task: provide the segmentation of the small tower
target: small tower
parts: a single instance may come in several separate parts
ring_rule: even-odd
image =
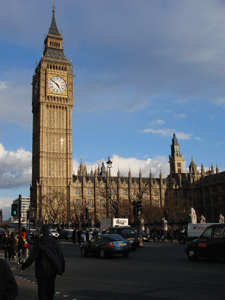
[[[180,154],[180,147],[177,140],[175,133],[174,132],[173,136],[171,148],[171,155],[169,156],[170,170],[170,175],[173,175],[179,173],[183,173],[183,156],[184,155]]]

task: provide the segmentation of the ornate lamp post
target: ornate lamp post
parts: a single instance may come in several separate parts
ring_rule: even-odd
[[[108,161],[106,162],[108,170],[109,170],[109,178],[110,182],[109,191],[109,197],[111,208],[111,226],[113,225],[113,221],[112,206],[111,191],[111,174],[112,160],[111,162],[110,157],[108,157]]]

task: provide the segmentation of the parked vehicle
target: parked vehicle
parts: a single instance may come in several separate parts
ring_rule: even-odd
[[[190,261],[191,260],[195,260],[199,258],[200,257],[206,257],[214,259],[217,258],[225,258],[225,224],[215,224],[217,225],[212,225],[206,228],[204,232],[195,240],[187,243],[185,251]]]
[[[188,240],[189,241],[193,240],[199,237],[208,226],[213,225],[213,223],[197,223],[195,224],[189,223],[186,229],[185,227],[180,233],[178,240],[181,244],[185,244]]]
[[[106,230],[106,234],[118,234],[122,236],[122,237],[126,239],[130,242],[131,242],[132,246],[132,250],[135,251],[137,248],[139,244],[139,242],[137,236],[135,232],[135,229],[131,227],[127,227],[123,226],[124,227],[112,227]]]
[[[150,237],[151,237],[150,233],[147,233],[145,232],[141,229],[139,229],[139,234],[138,232],[139,237],[142,237],[143,241],[147,242],[150,241]]]
[[[105,235],[101,235],[94,237],[80,247],[81,253],[83,256],[87,256],[89,254],[99,255],[102,259],[111,255],[122,254],[123,257],[128,257],[129,254],[132,248],[131,243],[132,242],[128,241],[121,236],[116,234],[103,234]]]
[[[58,234],[57,230],[53,229],[50,229],[50,235],[57,239],[59,238],[59,232]]]
[[[59,235],[59,239],[63,239],[68,240],[72,239],[73,231],[72,229],[64,229],[60,231]]]

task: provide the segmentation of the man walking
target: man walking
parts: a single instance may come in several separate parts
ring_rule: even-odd
[[[31,265],[35,260],[35,275],[37,279],[38,287],[38,296],[40,300],[53,300],[55,291],[55,280],[57,274],[63,276],[65,269],[65,261],[59,244],[57,240],[49,235],[50,231],[50,227],[46,224],[42,226],[41,231],[42,235],[35,244],[31,250],[30,254],[26,262],[21,265],[21,270],[23,270]]]

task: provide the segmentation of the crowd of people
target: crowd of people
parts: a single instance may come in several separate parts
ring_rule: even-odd
[[[7,260],[14,260],[16,256],[26,256],[27,258],[20,266],[18,263],[18,268],[20,268],[21,272],[33,264],[35,264],[35,275],[37,279],[38,289],[38,298],[41,300],[52,300],[55,292],[55,280],[57,275],[63,276],[65,271],[65,261],[59,243],[54,237],[50,236],[50,227],[46,224],[41,227],[41,236],[33,236],[32,240],[28,235],[27,231],[24,227],[19,235],[12,232],[0,234],[0,246],[4,251],[5,260],[0,257],[0,299],[15,300],[19,291],[17,283],[9,266],[6,261]],[[28,249],[31,250],[28,256]]]
[[[23,228],[21,233],[10,232],[6,233],[1,233],[0,236],[0,249],[4,249],[4,255],[6,260],[15,260],[16,256],[19,258],[21,255],[26,256],[28,255],[28,249],[32,249],[31,248],[34,242],[29,236],[26,229],[24,228]]]

